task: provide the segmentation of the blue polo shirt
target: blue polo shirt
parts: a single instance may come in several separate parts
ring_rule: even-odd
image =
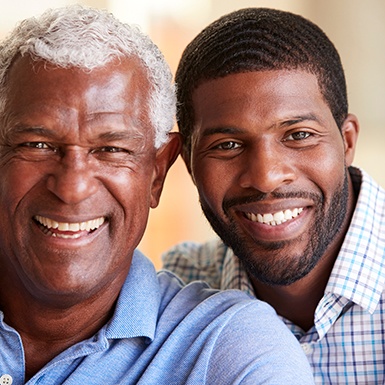
[[[52,385],[61,384],[72,385],[141,384],[146,385],[201,384],[296,384],[301,385],[314,384],[309,365],[298,343],[274,312],[271,307],[240,292],[233,290],[218,292],[208,288],[206,284],[198,282],[183,286],[178,278],[168,272],[156,273],[152,263],[136,250],[131,269],[118,299],[115,312],[111,320],[92,337],[65,350],[38,372],[27,384]],[[0,384],[23,385],[25,366],[22,343],[18,333],[3,322],[3,314],[0,312]]]

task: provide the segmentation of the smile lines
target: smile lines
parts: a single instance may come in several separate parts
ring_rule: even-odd
[[[74,223],[66,222],[58,222],[48,218],[37,215],[34,217],[36,221],[45,227],[45,234],[50,235],[54,237],[69,238],[78,238],[82,235],[79,231],[85,231],[89,232],[98,228],[104,223],[105,219],[104,217],[100,217],[95,219],[83,222],[72,222]],[[66,234],[55,232],[49,230],[56,230],[68,232]],[[67,234],[72,231],[75,234]]]
[[[246,217],[250,220],[254,222],[263,223],[268,225],[273,226],[279,225],[298,216],[303,210],[303,208],[296,208],[292,210],[288,209],[284,211],[280,211],[273,214],[271,213],[263,214],[246,213]]]

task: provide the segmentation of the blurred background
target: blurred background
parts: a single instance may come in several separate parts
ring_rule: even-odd
[[[385,183],[385,5],[384,0],[247,0],[96,0],[75,1],[55,0],[0,0],[0,38],[4,37],[14,26],[17,21],[41,13],[48,7],[57,7],[75,3],[106,9],[112,12],[122,21],[137,24],[146,32],[161,49],[174,72],[183,49],[207,24],[224,14],[240,8],[261,6],[285,10],[300,14],[318,24],[332,40],[340,53],[346,73],[349,97],[350,111],[358,116],[361,126],[361,130],[354,164],[365,169],[384,187]],[[169,173],[159,207],[151,211],[147,231],[140,245],[141,250],[154,261],[157,268],[161,267],[160,254],[173,245],[184,240],[204,241],[215,237],[201,212],[197,194],[183,163],[179,158]]]

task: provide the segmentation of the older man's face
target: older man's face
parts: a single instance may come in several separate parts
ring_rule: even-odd
[[[43,63],[31,63],[29,58],[21,58],[14,63],[9,74],[9,96],[5,112],[5,128],[9,131],[0,158],[0,265],[12,275],[15,282],[35,296],[49,301],[57,295],[70,301],[77,301],[113,284],[121,285],[130,267],[132,252],[139,242],[145,229],[149,208],[157,205],[164,175],[169,165],[165,155],[154,148],[153,132],[148,115],[148,100],[150,85],[141,67],[134,60],[125,60],[88,73],[78,69],[57,69]]]

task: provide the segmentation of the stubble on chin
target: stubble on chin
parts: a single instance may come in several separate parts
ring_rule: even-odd
[[[346,170],[343,183],[333,194],[329,207],[325,207],[325,199],[321,193],[313,196],[315,212],[313,225],[308,232],[295,240],[271,242],[254,241],[240,231],[235,220],[228,215],[229,223],[226,223],[213,212],[206,203],[201,200],[201,207],[206,217],[214,230],[226,245],[232,249],[250,275],[259,281],[269,285],[280,285],[287,286],[306,276],[317,264],[324,254],[328,247],[340,230],[346,216],[348,200],[348,179]],[[233,199],[231,203],[226,205],[226,212],[231,204],[242,203],[241,199]],[[250,202],[251,198],[246,198]]]

